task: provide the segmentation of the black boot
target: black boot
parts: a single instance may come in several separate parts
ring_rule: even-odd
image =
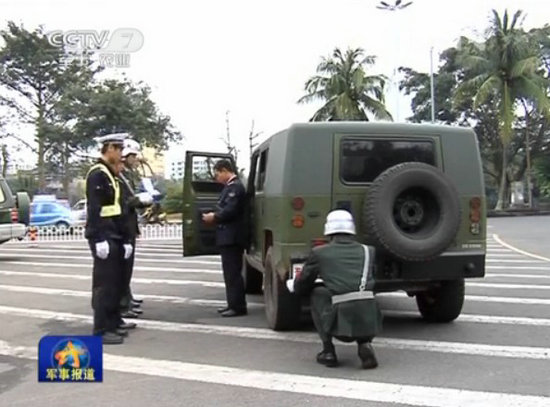
[[[334,347],[332,342],[328,342],[323,345],[323,350],[319,353],[317,355],[316,359],[318,363],[326,366],[327,367],[334,367],[338,366],[338,362]]]
[[[373,369],[377,367],[378,363],[374,353],[374,351],[370,342],[363,342],[358,344],[358,355],[361,361],[361,365],[363,369]]]

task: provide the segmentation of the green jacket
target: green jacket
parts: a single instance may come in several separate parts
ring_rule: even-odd
[[[306,262],[294,285],[296,293],[300,295],[308,295],[315,285],[315,279],[321,278],[324,284],[333,296],[347,293],[358,292],[361,282],[365,257],[363,246],[355,241],[351,236],[342,235],[334,238],[329,244],[315,248]],[[322,312],[323,324],[335,337],[339,336],[355,338],[375,336],[381,330],[382,316],[374,298],[348,301],[331,305],[330,309]],[[368,285],[372,290],[372,280]]]

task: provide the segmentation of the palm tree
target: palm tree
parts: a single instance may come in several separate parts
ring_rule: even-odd
[[[344,54],[336,47],[330,58],[323,58],[317,69],[318,74],[310,78],[305,85],[306,95],[299,99],[298,103],[307,103],[318,100],[324,101],[324,105],[314,114],[310,121],[340,121],[344,120],[357,121],[368,121],[367,112],[371,113],[376,119],[392,119],[384,104],[384,93],[385,77],[380,75],[366,75],[366,68],[374,64],[375,56],[363,56],[364,52],[361,48],[349,49]]]
[[[549,116],[550,102],[546,93],[547,81],[541,73],[540,68],[542,63],[539,44],[534,35],[527,33],[520,27],[522,11],[517,11],[513,16],[511,22],[507,10],[502,17],[493,9],[493,14],[488,32],[489,36],[485,42],[481,43],[472,42],[466,38],[462,38],[459,45],[461,52],[461,60],[467,76],[471,78],[463,83],[458,89],[456,99],[458,99],[470,90],[475,89],[474,104],[476,108],[495,97],[498,101],[501,143],[503,144],[501,179],[496,209],[503,209],[507,183],[508,149],[512,136],[516,108],[519,101],[525,100],[537,107],[544,114]]]

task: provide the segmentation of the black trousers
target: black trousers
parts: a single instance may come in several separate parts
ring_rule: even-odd
[[[130,303],[133,298],[130,285],[133,272],[134,263],[136,247],[136,239],[134,238],[131,242],[133,249],[131,256],[127,259],[123,259],[123,276],[121,298],[120,304],[121,312],[125,312],[130,310]],[[124,250],[121,254],[124,255]]]
[[[123,284],[124,251],[122,241],[112,240],[108,240],[109,248],[109,256],[105,259],[101,259],[96,256],[96,252],[95,243],[90,241],[89,244],[93,257],[92,292],[92,307],[94,312],[93,333],[98,334],[115,331],[120,321],[120,311],[119,307]]]
[[[236,311],[244,311],[247,307],[245,293],[244,281],[241,273],[242,271],[242,264],[244,251],[242,247],[237,245],[232,245],[230,246],[220,246],[219,248],[221,256],[223,273],[226,291],[226,296],[228,307]]]

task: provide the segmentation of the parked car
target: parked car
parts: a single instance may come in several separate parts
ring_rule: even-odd
[[[29,214],[30,200],[27,192],[21,192],[13,194],[5,180],[0,177],[0,243],[6,242],[14,238],[22,239],[26,233],[26,227],[29,223]]]
[[[71,210],[72,224],[74,226],[85,226],[87,216],[86,199],[81,199],[73,206]]]
[[[67,208],[63,205],[55,201],[40,201],[31,203],[30,226],[54,226],[58,228],[68,228],[73,225],[73,219],[71,215],[71,210]]]

